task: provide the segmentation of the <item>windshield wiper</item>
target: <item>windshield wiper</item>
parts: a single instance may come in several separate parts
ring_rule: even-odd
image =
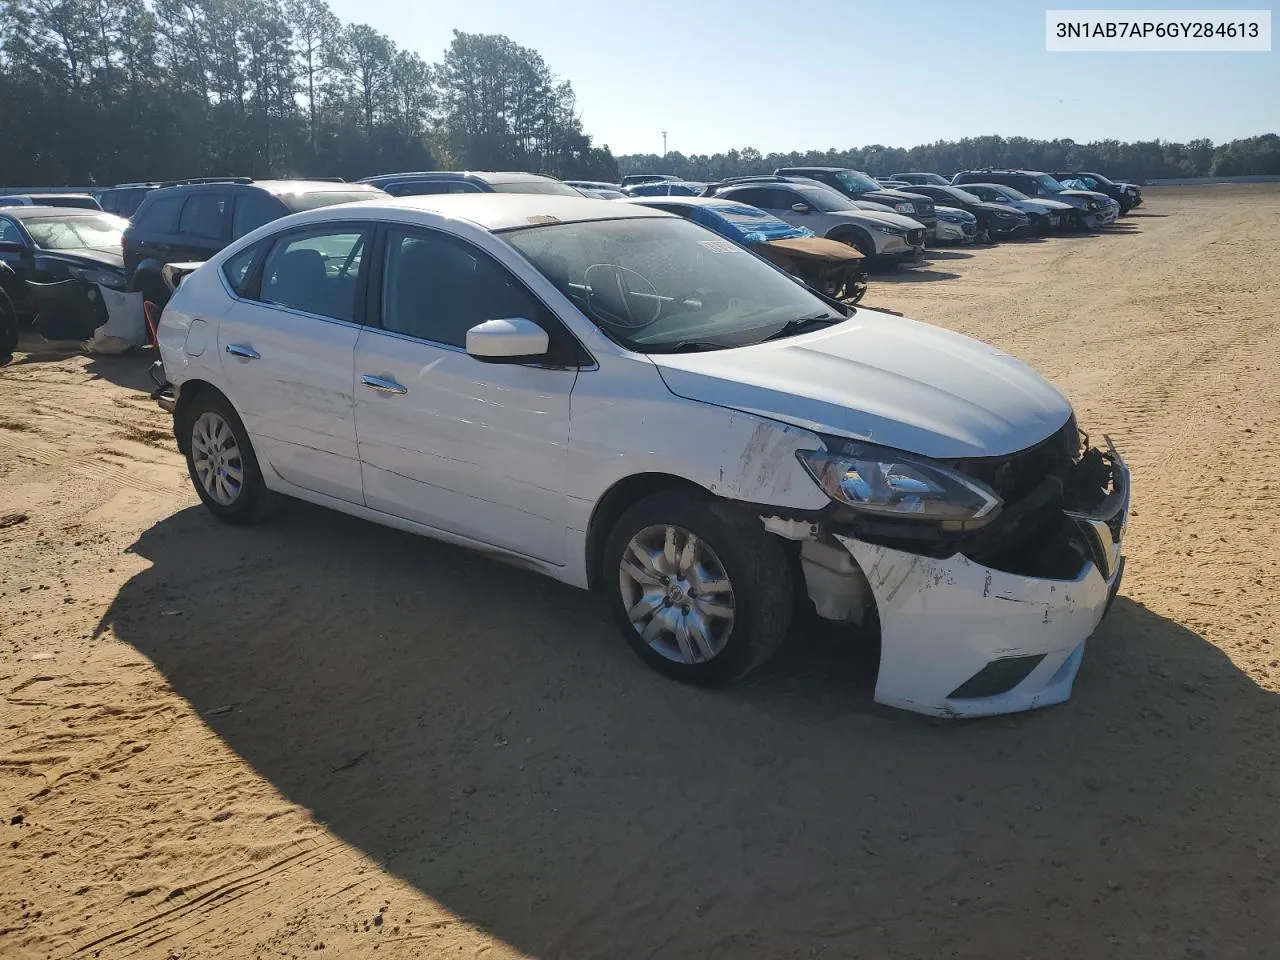
[[[776,331],[763,339],[762,342],[780,339],[798,334],[809,329],[836,324],[848,318],[835,317],[825,313],[793,319],[788,321]]]
[[[665,344],[658,348],[651,348],[645,352],[658,353],[682,353],[726,349],[725,344],[708,341],[686,340],[670,344]]]

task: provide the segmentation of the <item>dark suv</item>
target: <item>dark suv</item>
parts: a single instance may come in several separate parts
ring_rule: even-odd
[[[1140,205],[1142,201],[1140,189],[1136,185],[1128,183],[1117,183],[1097,172],[1054,172],[1053,177],[1064,184],[1069,180],[1078,181],[1085,189],[1105,194],[1120,204],[1120,214],[1127,214],[1132,208]]]
[[[131,289],[143,292],[144,298],[162,306],[168,300],[169,288],[163,281],[162,270],[166,263],[206,260],[233,241],[264,224],[286,215],[324,206],[385,196],[384,191],[370,185],[323,181],[252,180],[244,177],[149,189],[134,215],[123,239],[124,263]]]
[[[360,183],[378,187],[394,196],[411,196],[432,194],[490,192],[547,194],[573,196],[583,196],[582,192],[555,178],[521,172],[426,171],[420,172],[381,175],[362,179]]]
[[[832,167],[806,166],[779,168],[774,171],[775,175],[804,177],[816,180],[855,200],[880,203],[891,207],[894,212],[908,216],[923,224],[930,238],[936,236],[937,219],[934,202],[923,195],[885,187],[866,174],[846,168]]]

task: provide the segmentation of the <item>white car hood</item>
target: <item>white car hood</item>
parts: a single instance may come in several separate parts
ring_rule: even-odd
[[[857,209],[838,211],[835,215],[862,222],[872,225],[880,224],[907,230],[923,228],[923,224],[908,216],[887,212],[879,212]]]
[[[1039,213],[1045,213],[1067,211],[1074,209],[1071,204],[1059,201],[1043,199],[1019,201],[1013,204],[1023,211],[1033,211]]]
[[[793,424],[816,432],[857,439],[940,459],[1000,456],[1023,450],[1053,435],[1071,416],[1071,405],[1057,389],[1028,366],[989,345],[928,324],[861,308],[848,321],[812,333],[746,347],[699,353],[650,354],[668,388],[677,396],[730,408]]]

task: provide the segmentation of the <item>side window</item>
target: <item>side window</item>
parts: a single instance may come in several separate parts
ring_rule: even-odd
[[[449,192],[447,183],[443,181],[413,181],[404,183],[393,182],[388,184],[384,189],[393,196],[411,196],[439,194]]]
[[[228,198],[226,193],[204,192],[194,194],[188,197],[183,207],[179,222],[179,233],[207,238],[220,239],[223,235],[223,226]]]
[[[0,242],[16,243],[25,244],[25,241],[19,229],[13,221],[7,218],[0,218]]]
[[[785,210],[790,210],[793,204],[800,203],[807,203],[812,207],[807,198],[797,192],[781,188],[774,188],[767,191],[767,206],[774,209]]]
[[[235,198],[233,220],[232,239],[238,239],[260,226],[283,216],[287,213],[280,201],[269,194],[254,189],[239,193]]]
[[[138,216],[134,218],[136,227],[147,232],[168,234],[173,232],[178,213],[183,201],[181,196],[158,197],[140,211]]]
[[[762,208],[770,208],[773,204],[770,190],[763,188],[746,188],[733,191],[729,196],[734,200],[746,204]]]
[[[286,235],[275,242],[264,264],[259,299],[265,302],[343,321],[354,322],[359,277],[367,242],[366,231],[348,229],[340,232],[330,231]]]
[[[228,282],[238,295],[244,296],[253,273],[252,269],[259,255],[265,247],[265,241],[260,241],[239,252],[226,260],[221,268]]]
[[[541,305],[513,275],[483,252],[461,241],[436,233],[394,230],[388,233],[381,299],[383,329],[464,349],[468,329],[487,320],[521,317],[537,322],[542,310]]]
[[[454,181],[449,184],[448,193],[477,193],[481,192],[480,188],[473,184],[467,181]]]

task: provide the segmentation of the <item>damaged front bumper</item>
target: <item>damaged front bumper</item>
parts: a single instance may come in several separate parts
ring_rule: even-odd
[[[1108,494],[1085,510],[1062,510],[1064,542],[1074,576],[1031,575],[988,566],[959,552],[941,559],[873,543],[833,530],[831,543],[802,543],[801,557],[810,594],[822,617],[857,622],[859,609],[875,609],[879,619],[881,653],[875,692],[876,702],[929,715],[949,717],[975,717],[1016,712],[1060,703],[1069,698],[1088,638],[1104,616],[1119,587],[1124,565],[1121,546],[1129,514],[1130,476],[1123,459],[1112,448],[1106,456],[1112,480]]]

